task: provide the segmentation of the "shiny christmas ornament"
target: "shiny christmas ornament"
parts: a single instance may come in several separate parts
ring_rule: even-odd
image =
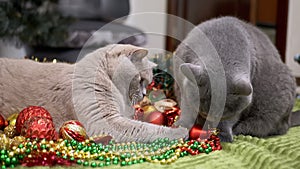
[[[5,127],[4,130],[4,134],[10,138],[13,138],[16,134],[16,127],[13,125],[9,125]]]
[[[18,116],[16,120],[16,129],[17,133],[21,133],[21,130],[26,120],[27,120],[32,117],[43,117],[51,121],[52,121],[52,118],[50,114],[47,110],[42,107],[36,106],[29,106],[21,111]]]
[[[27,138],[34,138],[50,140],[55,140],[57,136],[53,122],[49,119],[44,117],[38,116],[34,116],[36,117],[32,117],[26,121],[25,122],[21,130],[21,136],[23,136]]]
[[[163,112],[167,110],[171,110],[173,107],[177,105],[177,104],[174,100],[170,99],[164,99],[159,101],[158,101],[154,103],[154,106],[158,111]]]
[[[15,114],[10,115],[7,119],[9,125],[14,125],[15,127],[17,116],[18,118],[19,113],[13,113]]]
[[[80,142],[86,140],[88,137],[86,133],[86,131],[84,127],[79,121],[75,120],[71,120],[66,122],[60,127],[59,134],[60,138],[66,139],[67,140],[71,140],[73,139]]]
[[[153,103],[161,100],[166,99],[166,98],[165,94],[163,90],[154,90],[150,92],[148,98],[149,96],[150,101]]]
[[[149,115],[153,112],[157,112],[157,109],[152,105],[147,106],[141,107],[143,111],[144,115],[143,116],[143,121],[147,121],[144,119],[146,119],[148,115]]]
[[[7,122],[5,120],[1,113],[0,114],[0,130],[3,130],[6,125]]]
[[[195,125],[190,129],[189,134],[189,139],[191,140],[195,140],[199,138],[204,139],[208,138],[210,134],[210,131],[202,130],[202,127],[199,125]]]
[[[164,125],[165,123],[165,116],[163,115],[164,114],[158,111],[153,111],[155,112],[151,112],[149,115],[148,114],[144,120],[146,122],[159,125]]]
[[[10,146],[11,140],[11,139],[4,134],[0,134],[0,149],[8,150]]]

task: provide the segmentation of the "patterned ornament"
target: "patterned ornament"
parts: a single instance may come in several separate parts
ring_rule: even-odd
[[[38,116],[34,116],[36,117],[32,117],[26,121],[25,122],[21,130],[21,136],[23,136],[27,138],[31,138],[35,139],[36,138],[41,139],[52,140],[56,140],[57,138],[57,134],[55,130],[54,124],[53,124],[52,120],[49,119],[44,117]]]
[[[64,139],[71,140],[73,139],[80,142],[86,140],[88,137],[86,133],[86,131],[84,127],[79,121],[75,120],[72,120],[65,122],[61,127],[59,131],[59,136]]]
[[[42,107],[36,106],[29,106],[21,111],[18,116],[16,120],[16,129],[17,133],[21,133],[21,131],[25,122],[26,121],[32,117],[43,117],[51,121],[52,121],[52,118],[50,114],[47,110]]]

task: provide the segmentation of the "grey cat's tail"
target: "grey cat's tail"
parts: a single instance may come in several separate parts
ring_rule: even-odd
[[[291,119],[291,127],[298,126],[300,126],[300,110],[296,110],[298,111],[292,112]]]

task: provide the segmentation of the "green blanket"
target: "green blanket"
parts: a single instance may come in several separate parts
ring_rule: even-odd
[[[227,169],[244,169],[257,169],[261,168],[266,169],[279,169],[283,168],[296,169],[300,169],[300,127],[295,127],[290,129],[286,135],[278,136],[265,139],[261,139],[249,136],[236,136],[233,143],[223,143],[223,150],[213,152],[209,154],[203,154],[195,156],[187,156],[179,159],[175,162],[169,165],[154,164],[146,162],[145,163],[122,167],[128,169],[148,169],[157,168],[188,169],[195,168],[199,169],[203,168],[208,169],[222,168]],[[67,168],[91,168],[92,167],[86,167],[76,165]],[[120,168],[120,165],[115,166],[103,167],[107,169],[116,168]],[[52,167],[50,168],[57,169],[66,168],[65,166]],[[34,168],[45,169],[50,167],[34,167]],[[19,166],[16,168],[24,168],[26,167]]]

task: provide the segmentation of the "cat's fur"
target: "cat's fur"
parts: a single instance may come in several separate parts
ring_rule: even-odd
[[[204,49],[197,40],[193,31],[201,30],[210,41],[215,48],[221,60],[225,72],[226,82],[226,99],[223,118],[218,125],[220,132],[221,141],[233,141],[233,135],[242,134],[263,137],[286,133],[290,126],[296,124],[291,124],[292,112],[295,96],[295,80],[287,66],[282,62],[278,52],[272,43],[265,34],[253,26],[238,19],[233,17],[220,17],[222,18],[213,19],[202,23],[189,33],[184,43],[180,44],[175,53],[174,57],[182,59],[184,63],[176,67],[175,70],[180,70],[190,80],[195,78],[199,89],[200,97],[200,104],[198,117],[196,123],[203,125],[210,107],[211,91],[209,78],[205,66],[190,48],[193,47]],[[189,121],[179,121],[179,124],[190,127]],[[180,92],[177,88],[175,91],[180,102]],[[182,112],[182,116],[186,115],[190,112]],[[298,124],[300,123],[300,119],[298,118]],[[196,116],[190,116],[191,119]],[[192,46],[185,46],[189,44]]]
[[[75,64],[57,63],[40,63],[29,60],[0,59],[0,112],[7,118],[11,113],[19,112],[24,108],[30,105],[37,105],[46,108],[52,116],[57,131],[64,121],[71,120],[79,120],[85,127],[89,136],[106,134],[110,135],[117,141],[135,141],[148,142],[160,138],[167,137],[171,139],[176,139],[188,136],[188,130],[184,128],[169,128],[148,123],[132,120],[134,112],[131,106],[143,98],[142,87],[145,81],[150,82],[152,79],[152,68],[156,65],[146,59],[147,50],[130,45],[110,45],[99,49],[89,54]]]

